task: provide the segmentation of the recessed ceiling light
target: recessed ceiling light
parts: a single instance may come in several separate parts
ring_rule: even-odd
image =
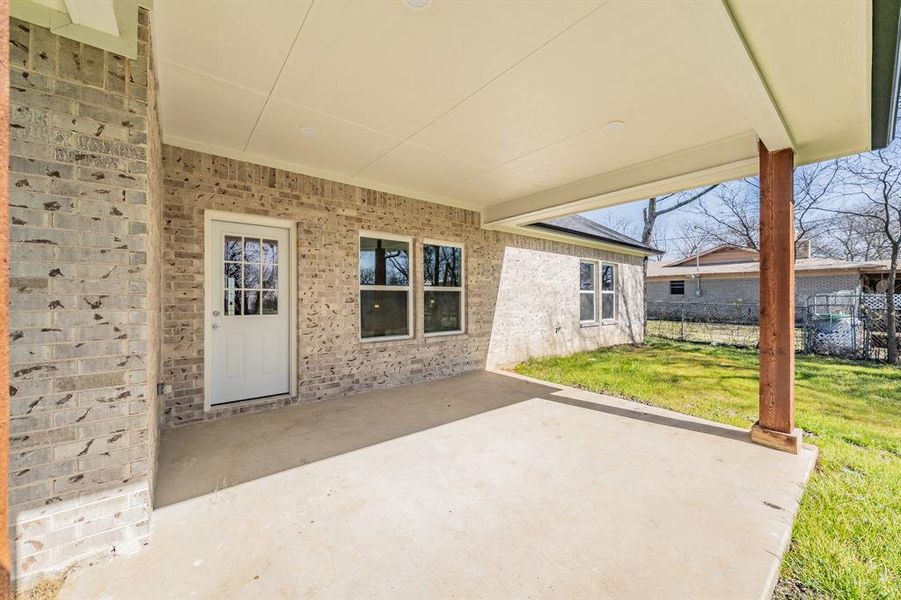
[[[410,7],[416,9],[423,9],[429,6],[431,0],[406,0],[406,4]]]
[[[318,133],[318,129],[314,127],[306,126],[300,127],[300,132],[303,136],[310,137],[315,137]]]
[[[626,124],[622,121],[618,120],[613,120],[603,125],[603,129],[608,130],[617,130],[622,128]]]

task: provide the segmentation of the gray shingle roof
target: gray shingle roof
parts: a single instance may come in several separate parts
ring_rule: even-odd
[[[647,251],[652,254],[660,254],[661,252],[632,238],[580,215],[571,215],[532,224],[531,227],[556,231],[573,235]]]

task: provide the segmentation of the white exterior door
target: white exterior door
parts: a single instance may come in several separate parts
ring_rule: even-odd
[[[207,279],[209,287],[207,307],[210,313],[206,352],[210,353],[208,387],[208,402],[210,406],[250,399],[286,394],[290,392],[291,352],[290,288],[291,284],[289,229],[211,219],[208,246],[210,272]]]

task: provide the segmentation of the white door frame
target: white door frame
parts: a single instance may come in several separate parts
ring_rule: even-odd
[[[298,338],[297,321],[297,255],[296,222],[291,220],[258,215],[211,210],[207,209],[204,213],[204,271],[203,275],[204,299],[204,411],[221,410],[227,407],[240,406],[241,402],[231,403],[225,406],[211,406],[209,393],[212,388],[212,353],[209,346],[212,339],[212,312],[218,304],[218,295],[213,293],[211,279],[213,271],[212,256],[211,222],[215,220],[241,224],[265,226],[289,230],[289,299],[288,303],[289,317],[289,397],[297,397],[297,342]]]

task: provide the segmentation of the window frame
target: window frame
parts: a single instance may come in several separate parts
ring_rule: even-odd
[[[599,282],[600,260],[580,258],[579,261],[578,284],[577,288],[579,293],[578,297],[579,301],[578,306],[579,320],[580,326],[587,326],[596,325],[600,322],[599,317],[599,307],[598,302]],[[588,264],[592,266],[593,274],[593,289],[589,290],[581,290],[581,268],[582,264]],[[581,318],[581,299],[583,295],[591,294],[593,302],[593,311],[592,318],[586,320]]]
[[[425,265],[424,246],[429,245],[459,248],[461,253],[460,287],[430,286],[425,285],[425,271],[421,271],[422,279],[423,332],[424,337],[438,337],[465,334],[466,330],[466,255],[465,244],[458,242],[453,242],[426,238],[422,240],[421,249],[423,260],[423,269]],[[425,332],[425,294],[427,290],[433,292],[460,292],[460,329],[449,331]]]
[[[414,238],[410,236],[367,230],[359,230],[357,238],[357,247],[356,258],[357,262],[356,279],[358,289],[357,300],[358,308],[357,312],[358,340],[362,343],[409,340],[415,337],[414,324],[415,311],[413,289],[413,275],[415,271]],[[360,283],[360,264],[361,242],[364,237],[368,238],[407,243],[409,266],[408,281],[406,286],[365,284]],[[363,337],[362,316],[362,291],[407,291],[407,314],[408,334],[368,337]]]
[[[598,292],[600,299],[597,309],[601,324],[611,324],[616,323],[618,318],[617,295],[619,275],[618,263],[607,261],[599,261],[599,271],[602,271],[604,266],[610,266],[613,270],[613,290],[603,290],[603,284],[602,277],[598,278]],[[613,316],[609,318],[603,318],[603,295],[610,295],[613,299]]]
[[[668,280],[669,286],[669,296],[685,296],[686,289],[685,280],[683,279],[676,280]],[[681,284],[682,288],[682,293],[673,293],[673,284],[677,283]]]

